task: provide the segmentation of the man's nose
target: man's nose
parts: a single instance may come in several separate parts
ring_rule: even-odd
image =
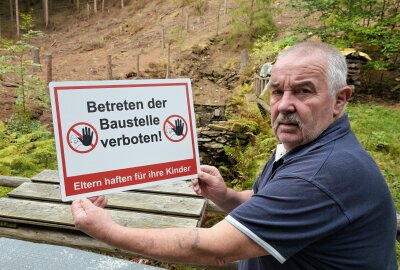
[[[290,91],[284,91],[284,92],[280,100],[279,99],[278,110],[281,113],[290,113],[295,111],[295,97],[294,97],[292,92]]]

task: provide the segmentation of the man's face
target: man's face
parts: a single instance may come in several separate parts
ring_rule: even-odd
[[[310,142],[323,132],[335,119],[335,98],[332,97],[328,89],[326,78],[326,61],[321,56],[311,55],[305,56],[294,53],[290,53],[277,61],[273,68],[270,81],[270,91],[271,121],[274,133],[280,142],[284,144],[286,150],[289,151],[299,146]]]

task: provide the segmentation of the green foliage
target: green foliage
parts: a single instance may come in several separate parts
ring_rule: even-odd
[[[224,148],[225,152],[231,162],[234,164],[233,168],[220,167],[221,173],[227,176],[226,179],[231,179],[228,184],[239,190],[250,188],[256,177],[261,171],[264,164],[271,154],[277,143],[275,138],[271,131],[269,115],[264,119],[256,105],[246,101],[246,96],[252,89],[250,85],[244,85],[236,89],[231,102],[227,111],[228,122],[227,123],[230,127],[231,131],[237,134],[244,134],[249,140],[249,144],[243,145],[238,141],[234,147],[226,146]]]
[[[40,172],[45,169],[57,169],[55,146],[54,143],[53,134],[46,130],[38,123],[33,124],[25,128],[16,128],[16,125],[12,119],[6,126],[4,123],[0,122],[0,175],[10,175],[30,177]]]
[[[355,1],[331,0],[298,0],[294,2],[294,6],[300,9],[307,11],[305,17],[314,16],[318,16],[322,22],[322,25],[303,25],[297,29],[299,33],[318,36],[324,41],[339,47],[355,47],[372,54],[374,61],[386,61],[386,65],[379,64],[379,67],[385,69],[396,68],[396,64],[400,51],[400,35],[399,26],[400,20],[399,9],[400,7],[398,1],[376,0],[359,0]]]
[[[13,114],[8,121],[7,126],[7,130],[8,132],[17,134],[19,136],[23,134],[27,134],[35,131],[41,128],[41,125],[39,121],[33,120],[31,118],[29,114],[25,113],[16,113],[18,114]]]
[[[245,38],[255,38],[259,36],[266,35],[273,35],[276,31],[276,27],[273,22],[271,14],[274,10],[272,6],[273,0],[236,0],[237,4],[237,8],[231,12],[233,24],[234,28],[233,33],[234,36],[245,36]]]
[[[14,42],[3,39],[0,40],[0,78],[9,78],[13,81],[17,81],[19,86],[16,89],[17,98],[16,101],[16,107],[17,111],[23,114],[27,113],[27,109],[26,104],[27,100],[32,100],[42,106],[48,107],[48,96],[46,92],[46,86],[36,75],[32,74],[32,69],[40,66],[29,59],[31,56],[31,50],[35,48],[30,42],[43,36],[42,32],[30,30],[33,25],[33,20],[31,15],[27,14],[21,14],[22,20],[21,28],[27,31],[21,37],[21,39]]]
[[[14,189],[12,187],[8,187],[0,186],[0,197],[6,197],[8,193],[12,190]]]
[[[29,13],[26,13],[20,12],[21,21],[20,28],[22,30],[28,31],[34,28],[35,24],[32,14],[33,12],[32,8]]]
[[[273,39],[274,35],[264,35],[259,38],[255,43],[253,49],[253,54],[255,58],[257,63],[273,62],[277,54],[285,48],[285,47],[294,45],[295,43],[299,41],[298,37],[294,35],[290,35],[281,39],[274,41]]]

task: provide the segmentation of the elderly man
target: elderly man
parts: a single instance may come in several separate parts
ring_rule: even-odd
[[[106,205],[103,196],[92,202],[86,199],[73,202],[72,211],[77,228],[94,237],[115,246],[159,259],[186,263],[211,264],[222,264],[240,259],[240,269],[397,269],[395,250],[396,222],[395,208],[389,191],[384,179],[375,163],[359,143],[351,130],[347,116],[344,111],[347,102],[351,95],[351,88],[346,85],[346,61],[336,49],[326,44],[306,42],[292,47],[280,54],[272,70],[269,86],[272,124],[274,133],[281,143],[255,183],[252,190],[238,192],[226,187],[220,174],[216,168],[202,165],[198,179],[192,180],[195,192],[212,200],[230,214],[212,228],[186,229],[145,229],[127,228],[116,224],[100,206]]]

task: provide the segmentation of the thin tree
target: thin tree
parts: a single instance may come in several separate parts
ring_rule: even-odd
[[[19,14],[18,0],[15,0],[15,9],[16,19],[17,35],[18,39],[20,36],[20,29]]]
[[[11,22],[11,26],[14,22],[14,15],[13,2],[14,1],[10,0],[10,12]]]

